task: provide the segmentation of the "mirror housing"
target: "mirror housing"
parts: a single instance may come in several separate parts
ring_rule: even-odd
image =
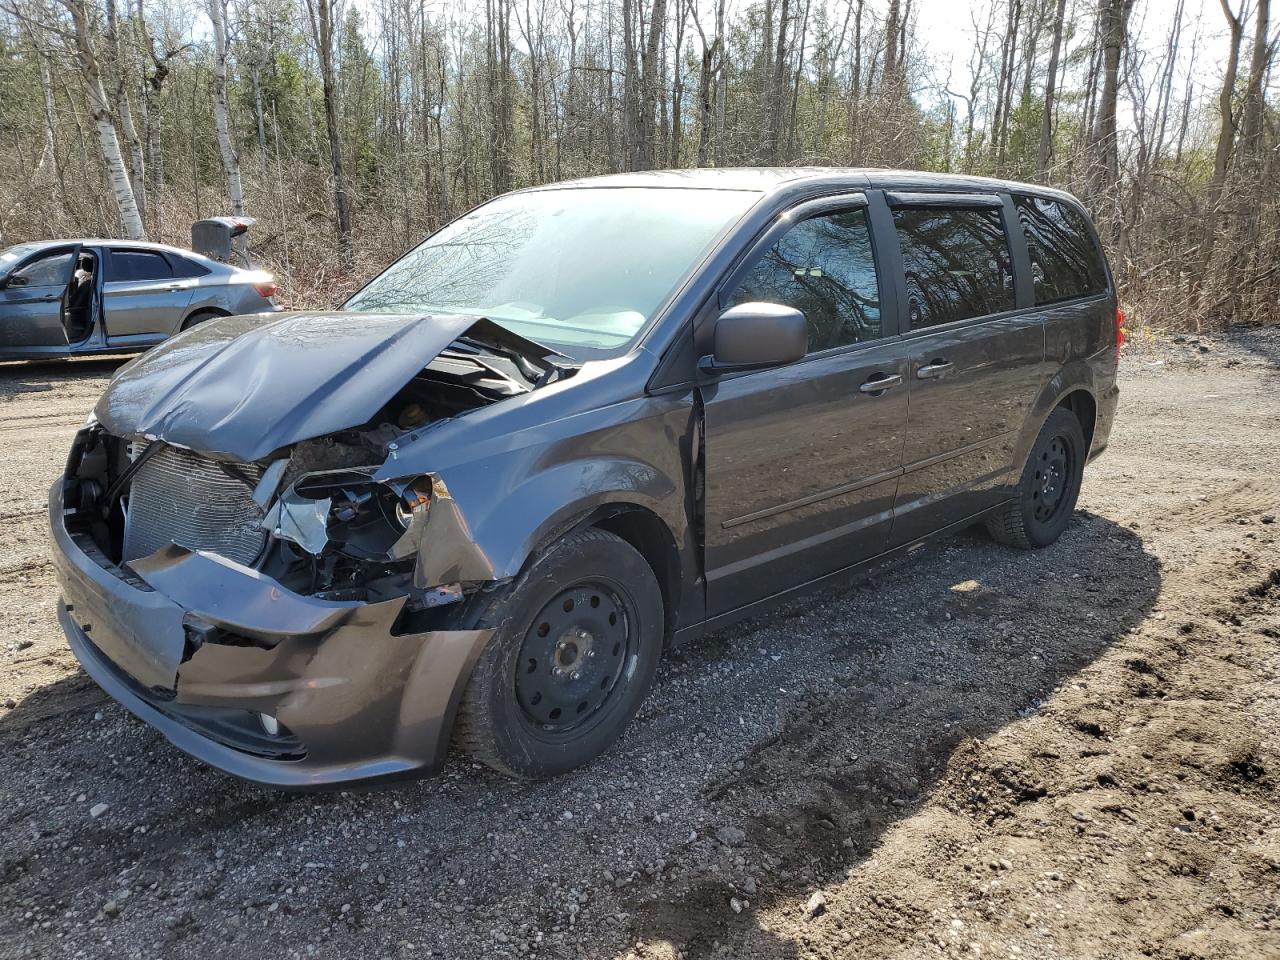
[[[0,286],[7,288],[16,288],[28,286],[28,278],[21,275],[13,275],[0,282]]]
[[[808,351],[807,325],[803,313],[793,307],[765,302],[750,302],[731,307],[716,319],[713,342],[714,353],[699,359],[699,370],[709,375],[779,366],[801,360]]]

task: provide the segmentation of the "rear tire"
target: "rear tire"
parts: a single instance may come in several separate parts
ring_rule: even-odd
[[[1077,417],[1069,410],[1057,408],[1047,418],[1029,454],[1014,498],[986,520],[986,527],[991,536],[1000,543],[1022,549],[1044,548],[1056,541],[1069,523],[1078,499],[1086,454],[1083,432]]]
[[[593,528],[568,535],[541,552],[508,592],[482,619],[480,626],[496,630],[474,667],[460,705],[454,742],[472,757],[509,777],[538,780],[559,775],[592,761],[616,741],[645,698],[660,659],[664,630],[663,598],[653,572],[641,554],[618,536]]]
[[[180,330],[184,331],[212,319],[225,316],[227,315],[215,310],[202,310],[192,314],[185,319]]]

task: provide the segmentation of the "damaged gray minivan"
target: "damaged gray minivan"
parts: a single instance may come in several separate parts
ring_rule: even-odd
[[[1109,272],[1090,221],[1070,195],[1022,184],[905,172],[841,170],[705,170],[614,176],[516,192],[472,210],[405,255],[336,311],[211,320],[122,367],[76,440],[49,502],[64,631],[84,668],[106,691],[188,753],[239,777],[288,788],[424,774],[440,769],[451,743],[503,773],[532,779],[562,773],[598,756],[618,737],[643,700],[664,649],[950,530],[983,521],[997,539],[1024,549],[1053,543],[1072,516],[1085,462],[1105,448],[1117,401],[1116,368],[1122,332]]]

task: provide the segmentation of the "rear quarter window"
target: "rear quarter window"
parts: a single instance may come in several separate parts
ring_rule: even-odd
[[[196,262],[180,256],[170,255],[169,259],[173,266],[173,276],[177,278],[193,278],[205,276],[210,273],[209,269]]]
[[[1095,243],[1084,216],[1070,205],[1052,199],[1025,196],[1014,198],[1019,220],[1027,241],[1032,270],[1035,304],[1039,306],[1102,293],[1107,289],[1107,278],[1101,252]]]

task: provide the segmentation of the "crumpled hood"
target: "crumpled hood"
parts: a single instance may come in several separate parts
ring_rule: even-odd
[[[207,322],[150,350],[120,370],[94,410],[106,431],[119,436],[147,436],[209,454],[222,454],[244,461],[256,460],[292,444],[365,423],[426,365],[462,335],[526,352],[532,358],[542,359],[555,353],[476,316],[299,312],[231,317]]]

